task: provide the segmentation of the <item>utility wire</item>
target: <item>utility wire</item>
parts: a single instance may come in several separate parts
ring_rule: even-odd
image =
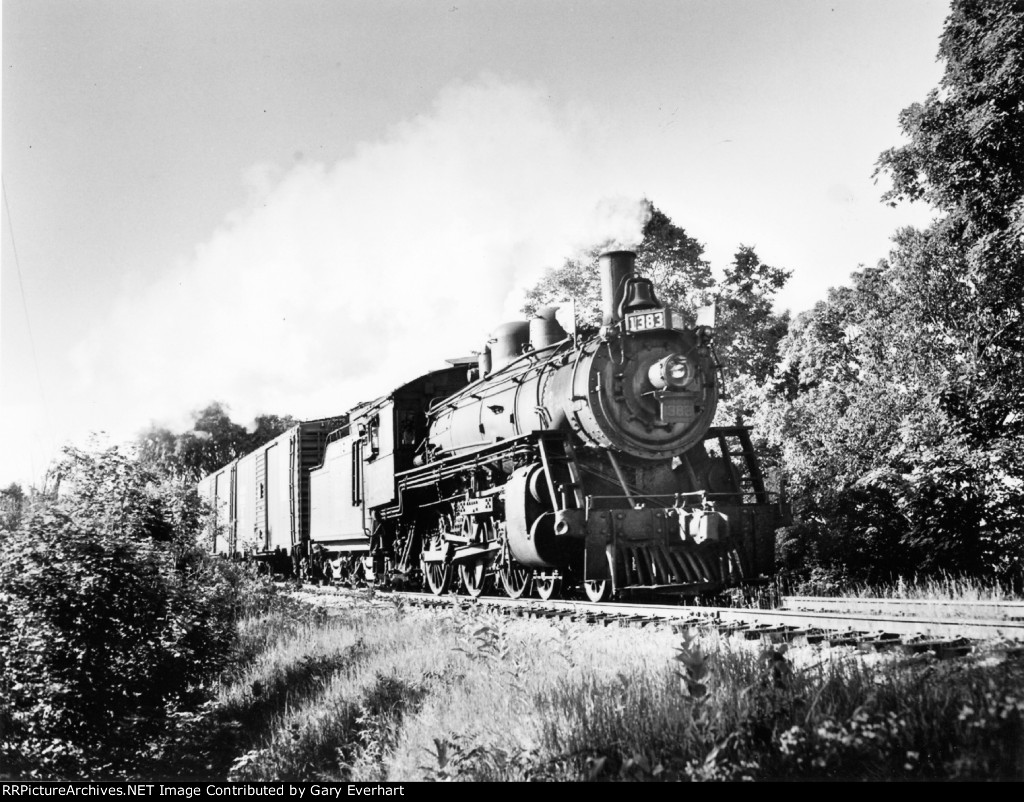
[[[25,319],[32,359],[42,404],[47,420],[50,416],[48,404],[43,386],[30,319],[15,240],[5,180],[0,175],[0,183],[10,236],[12,252],[19,284],[19,288]],[[34,461],[30,450],[30,467],[33,477],[35,476]]]

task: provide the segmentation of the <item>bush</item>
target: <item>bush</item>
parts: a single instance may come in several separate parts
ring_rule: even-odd
[[[193,490],[165,483],[114,449],[95,456],[69,450],[63,469],[64,494],[24,515],[18,528],[0,541],[0,761],[9,777],[61,778],[126,776],[145,754],[145,745],[174,707],[185,702],[225,666],[235,640],[235,622],[247,582],[242,568],[206,555],[196,546],[203,510]]]

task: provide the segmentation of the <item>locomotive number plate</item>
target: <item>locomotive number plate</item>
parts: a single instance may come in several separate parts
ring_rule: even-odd
[[[636,332],[665,328],[665,311],[660,309],[658,310],[628,313],[625,318],[626,327],[627,331]]]
[[[664,398],[661,404],[661,419],[670,423],[680,423],[687,422],[695,416],[692,400],[688,403],[678,399]]]

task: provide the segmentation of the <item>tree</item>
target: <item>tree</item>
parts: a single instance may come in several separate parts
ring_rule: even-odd
[[[977,510],[969,522],[983,532],[982,544],[986,565],[1022,582],[1021,528],[1024,518],[1021,490],[1024,485],[1024,167],[1024,3],[1014,0],[956,0],[946,21],[938,53],[946,64],[940,87],[902,113],[900,123],[910,142],[882,153],[876,171],[890,175],[894,186],[885,194],[886,201],[925,200],[945,215],[917,238],[901,242],[896,258],[920,285],[929,301],[922,333],[954,359],[944,359],[945,371],[939,386],[939,400],[950,424],[945,449],[926,477],[920,477],[919,487],[930,488],[944,476],[955,477],[949,489],[956,497],[978,497]]]
[[[249,453],[297,425],[299,421],[290,416],[281,416],[269,414],[265,414],[255,417],[253,431],[247,434],[241,444],[240,450],[242,454]]]
[[[762,405],[766,428],[778,444],[800,505],[801,520],[783,541],[780,552],[801,568],[813,563],[866,580],[882,580],[897,574],[948,572],[1022,583],[1024,512],[1024,340],[1022,336],[1024,273],[1024,2],[955,0],[938,48],[946,67],[940,86],[900,115],[908,143],[881,153],[875,174],[893,178],[885,202],[925,201],[942,215],[927,229],[897,231],[889,258],[854,275],[853,286],[832,291],[827,301],[798,318],[781,346],[782,362],[768,404]]]
[[[958,0],[952,4],[940,43],[939,57],[947,62],[940,87],[930,92],[925,101],[904,109],[899,121],[910,142],[882,153],[875,173],[890,174],[893,186],[884,196],[891,205],[904,200],[925,200],[946,215],[927,231],[928,242],[921,249],[945,253],[932,280],[943,288],[944,303],[935,307],[932,322],[940,336],[946,336],[962,357],[945,384],[944,406],[979,443],[1006,436],[1024,435],[1024,200],[1024,4],[1018,0]]]
[[[774,312],[775,297],[791,276],[791,271],[770,266],[762,262],[752,247],[740,245],[714,296],[717,316],[715,335],[716,349],[727,378],[727,394],[718,416],[719,423],[744,422],[761,404],[763,385],[773,374],[779,359],[779,344],[789,328],[789,312]]]
[[[925,453],[941,445],[948,427],[936,403],[938,382],[945,368],[934,356],[931,342],[919,336],[919,296],[907,290],[898,268],[883,261],[878,267],[854,272],[851,286],[836,288],[811,310],[798,316],[781,345],[781,363],[756,417],[757,427],[778,451],[795,501],[797,522],[782,538],[778,548],[784,563],[805,573],[814,566],[829,575],[878,584],[921,570],[949,570],[961,573],[978,550],[976,544],[942,533],[943,549],[928,548],[925,523],[905,503],[912,496],[903,485]]]
[[[143,463],[157,467],[173,476],[184,477],[194,482],[213,471],[250,452],[296,425],[298,421],[290,416],[263,414],[256,417],[251,431],[231,420],[225,405],[220,402],[212,402],[204,408],[193,413],[193,427],[188,431],[176,435],[165,427],[153,427],[139,435],[137,441],[139,457]]]
[[[647,200],[649,212],[642,239],[636,250],[636,271],[652,280],[661,301],[691,315],[706,302],[708,291],[715,285],[709,264],[703,258],[703,246]],[[534,287],[527,291],[523,311],[528,317],[544,306],[557,304],[567,300],[575,300],[577,317],[582,331],[596,331],[602,322],[601,285],[598,263],[603,248],[596,248],[575,259],[568,259],[562,267],[548,271]]]
[[[12,483],[0,491],[0,530],[16,528],[21,517],[25,501],[25,495],[20,485]]]

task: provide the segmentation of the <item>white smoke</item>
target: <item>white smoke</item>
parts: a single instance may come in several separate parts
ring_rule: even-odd
[[[647,203],[634,197],[602,198],[591,212],[589,219],[590,231],[581,250],[597,249],[604,252],[618,250],[635,250],[641,243],[644,227],[650,218],[651,210]]]
[[[215,399],[227,403],[234,419],[245,423],[258,413],[290,414],[305,419],[338,414],[357,402],[381,395],[403,382],[480,348],[492,327],[519,314],[522,289],[583,247],[633,247],[640,239],[646,208],[616,154],[629,147],[582,109],[555,106],[541,88],[485,77],[444,90],[430,113],[403,122],[334,165],[304,163],[279,176],[273,166],[255,166],[246,176],[252,194],[245,208],[234,211],[188,262],[168,270],[160,284],[120,303],[115,312],[75,350],[79,384],[76,396],[88,414],[81,425],[130,437],[151,421],[181,428],[192,411]]]

